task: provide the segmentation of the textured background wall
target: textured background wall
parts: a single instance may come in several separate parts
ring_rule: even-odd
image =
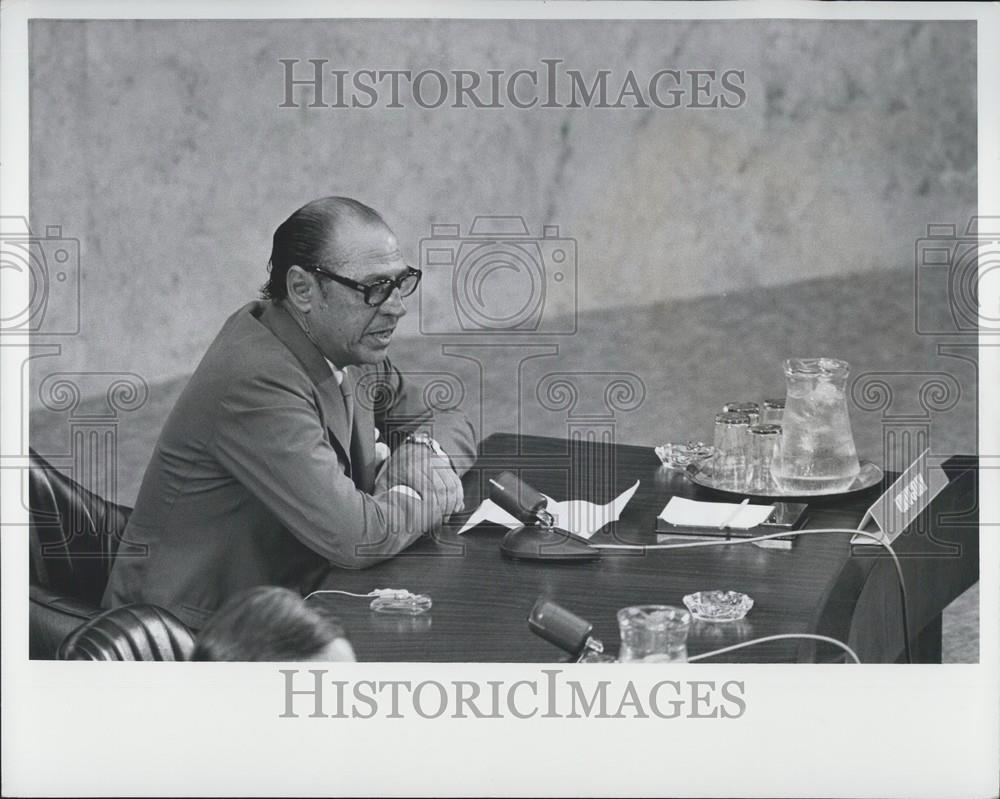
[[[911,266],[914,242],[929,221],[961,222],[974,212],[976,199],[975,35],[972,23],[870,22],[472,22],[455,20],[286,22],[33,22],[31,30],[32,224],[58,224],[82,243],[82,330],[45,369],[136,371],[151,382],[189,373],[227,314],[251,297],[263,280],[273,227],[305,200],[336,192],[359,197],[384,212],[413,261],[432,223],[469,223],[476,214],[520,214],[534,230],[551,223],[578,242],[578,303],[583,310],[730,292],[811,278]],[[282,109],[282,58],[329,58],[331,68],[538,69],[540,58],[562,58],[566,68],[650,75],[660,69],[745,69],[746,103],[729,110],[677,109]],[[571,312],[572,294],[549,296],[550,311]],[[402,333],[417,334],[417,314],[410,313]]]

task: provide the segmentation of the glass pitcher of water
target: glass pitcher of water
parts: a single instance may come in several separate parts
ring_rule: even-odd
[[[783,365],[787,383],[785,409],[783,414],[781,444],[772,465],[772,475],[783,493],[799,495],[836,492],[848,489],[858,475],[860,468],[849,419],[845,389],[850,367],[845,361],[828,358],[785,359]]]

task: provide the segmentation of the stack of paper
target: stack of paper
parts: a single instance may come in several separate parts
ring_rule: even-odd
[[[749,529],[762,525],[774,511],[774,505],[759,505],[713,502],[701,502],[673,496],[658,517],[675,527],[725,529]]]
[[[657,541],[661,543],[695,539],[711,539],[752,538],[763,534],[781,532],[780,528],[761,527],[775,511],[775,506],[693,501],[679,497],[673,497],[659,515],[656,523]],[[790,532],[782,537],[752,542],[757,547],[768,549],[791,549],[795,536]]]
[[[606,505],[599,505],[583,500],[573,500],[556,502],[547,497],[549,501],[545,509],[554,516],[556,526],[584,538],[589,538],[609,523],[618,520],[625,507],[639,486],[639,480],[631,487]],[[490,522],[513,528],[521,525],[518,520],[495,504],[492,500],[486,499],[473,513],[458,533],[461,534],[483,522]]]

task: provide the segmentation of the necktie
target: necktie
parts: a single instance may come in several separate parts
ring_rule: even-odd
[[[348,372],[344,369],[340,389],[343,397],[347,418],[349,431],[353,431],[353,416],[354,410],[353,387],[353,382]]]

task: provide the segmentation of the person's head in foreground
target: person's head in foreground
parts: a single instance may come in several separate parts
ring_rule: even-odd
[[[347,197],[326,197],[312,201],[296,211],[274,231],[269,279],[262,289],[262,296],[280,305],[293,316],[316,347],[337,367],[380,362],[385,358],[395,327],[407,310],[402,299],[416,291],[421,272],[404,263],[395,235],[377,212],[362,203]]]
[[[228,600],[202,629],[191,657],[191,661],[228,661],[233,662],[266,661],[355,661],[355,654],[340,625],[309,607],[298,594],[290,590],[274,586],[260,586],[235,595]]]

